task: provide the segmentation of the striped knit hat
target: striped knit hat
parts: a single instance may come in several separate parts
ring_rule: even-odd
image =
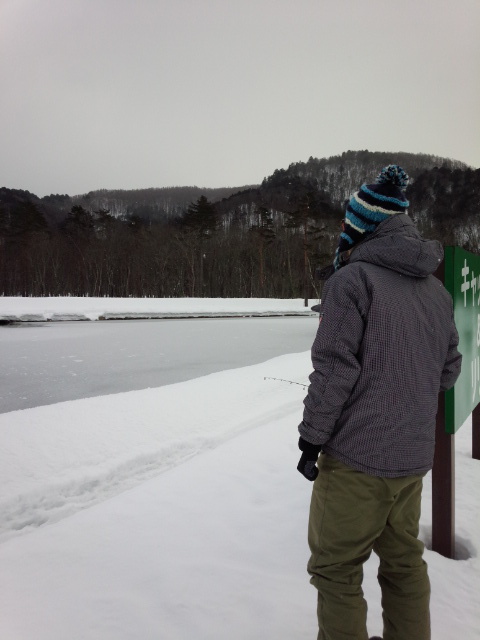
[[[390,165],[382,169],[374,184],[362,185],[359,191],[353,195],[347,206],[343,227],[334,261],[335,271],[342,266],[342,254],[350,249],[375,230],[380,223],[395,214],[406,213],[409,203],[405,196],[404,191],[407,187],[409,178],[405,171],[398,165]]]

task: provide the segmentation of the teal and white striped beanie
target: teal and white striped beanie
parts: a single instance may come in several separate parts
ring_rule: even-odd
[[[406,213],[409,203],[404,193],[409,181],[409,177],[399,165],[390,165],[382,169],[374,184],[363,184],[358,192],[354,194],[348,203],[342,231],[334,261],[335,271],[342,266],[342,254],[351,249],[368,235],[374,231],[380,223],[391,216],[401,213]]]

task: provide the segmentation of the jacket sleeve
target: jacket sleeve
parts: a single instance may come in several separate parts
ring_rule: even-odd
[[[344,405],[349,398],[359,376],[361,368],[357,355],[359,351],[364,332],[364,314],[359,307],[358,286],[354,287],[340,270],[327,281],[323,292],[320,322],[312,349],[312,362],[314,369],[310,376],[310,383],[304,403],[303,421],[299,427],[300,436],[312,444],[324,444],[329,438],[342,411]]]
[[[453,308],[452,310],[452,314],[449,346],[447,356],[441,376],[440,390],[445,391],[453,387],[461,372],[462,357],[457,348],[459,342],[459,338],[453,317]]]

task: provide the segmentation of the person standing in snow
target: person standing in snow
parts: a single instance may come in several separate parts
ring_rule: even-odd
[[[318,640],[368,640],[366,624],[367,608],[362,589],[363,565],[373,550],[380,558],[378,578],[382,593],[384,640],[430,640],[430,585],[421,542],[418,538],[423,476],[432,468],[435,442],[435,426],[439,392],[453,386],[460,372],[461,363],[451,297],[437,278],[432,275],[444,258],[440,242],[423,239],[407,213],[408,202],[404,193],[409,180],[406,172],[395,164],[384,168],[374,184],[364,185],[349,201],[331,276],[325,284],[321,304],[320,323],[312,349],[313,372],[304,405],[303,422],[299,425],[301,458],[297,469],[309,480],[314,481],[310,510],[308,537],[311,555],[308,565],[311,582],[318,590]]]

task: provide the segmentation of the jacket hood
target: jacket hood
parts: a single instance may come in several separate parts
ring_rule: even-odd
[[[442,260],[444,254],[442,246],[439,241],[423,239],[412,220],[405,214],[398,214],[382,222],[374,232],[353,248],[348,263],[363,261],[387,268],[408,276],[425,277],[435,272]]]

